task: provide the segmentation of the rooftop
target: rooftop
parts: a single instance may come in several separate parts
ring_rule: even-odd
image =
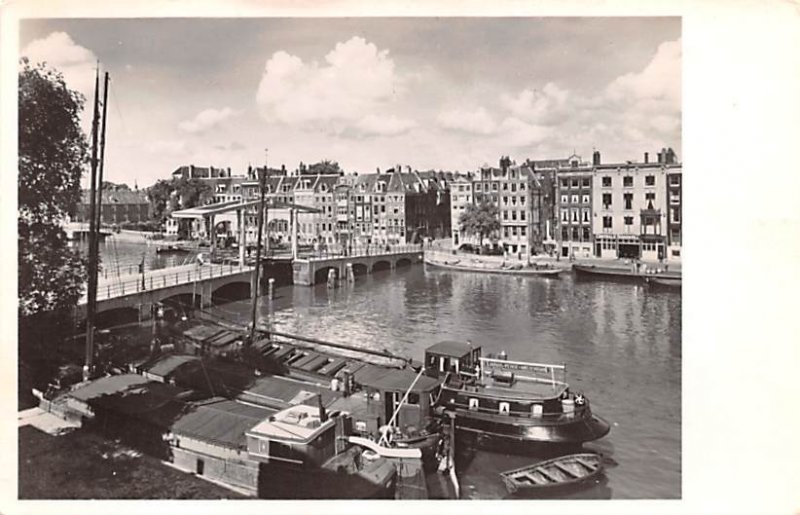
[[[334,424],[334,420],[321,421],[319,408],[305,405],[297,405],[283,410],[264,420],[251,429],[248,433],[257,436],[283,440],[289,440],[299,442],[307,442],[314,439],[321,432]]]
[[[255,423],[268,417],[276,412],[272,409],[245,404],[240,402],[219,397],[215,397],[206,401],[192,404],[192,409],[175,421],[171,428],[173,433],[179,434],[231,447],[242,448],[246,446],[246,438],[245,434]]]
[[[426,349],[426,353],[431,352],[439,355],[455,357],[462,357],[475,349],[479,349],[481,346],[475,346],[467,342],[449,341],[442,341],[431,346]]]

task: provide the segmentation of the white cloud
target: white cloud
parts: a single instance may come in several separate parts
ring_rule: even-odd
[[[205,132],[217,126],[225,120],[237,114],[231,108],[227,107],[218,110],[212,108],[206,109],[197,114],[194,118],[179,123],[178,127],[183,131],[194,134]]]
[[[440,125],[445,128],[468,133],[482,135],[489,135],[494,133],[497,129],[497,125],[491,116],[485,108],[480,107],[474,110],[458,109],[453,109],[440,113],[437,119]]]
[[[541,142],[556,133],[556,129],[546,126],[531,124],[514,117],[505,118],[498,129],[503,142],[509,145],[517,147],[528,146]]]
[[[21,52],[21,56],[28,58],[33,66],[43,61],[50,67],[62,73],[66,84],[70,88],[82,94],[85,98],[86,102],[82,117],[82,125],[86,131],[91,123],[92,110],[90,105],[93,101],[97,59],[92,51],[75,43],[68,33],[62,32],[53,32],[44,38],[31,41]]]
[[[622,102],[628,101],[641,102],[643,106],[657,109],[665,107],[679,110],[681,105],[681,39],[660,44],[652,60],[641,72],[622,75],[613,81],[606,90],[607,97],[613,101]]]
[[[365,135],[388,136],[400,135],[409,131],[418,125],[413,120],[400,118],[393,115],[385,116],[381,116],[369,114],[357,122],[355,126],[358,131]]]
[[[508,95],[501,95],[501,104],[511,112],[514,117],[535,124],[543,124],[554,123],[565,116],[565,109],[568,104],[569,92],[552,83],[548,83],[540,90],[526,89],[520,92],[516,97]]]
[[[403,127],[400,120],[378,122],[377,118],[366,118],[376,111],[385,111],[402,90],[404,81],[395,73],[395,65],[386,50],[380,50],[373,44],[359,37],[354,37],[343,43],[339,43],[326,55],[324,64],[305,63],[299,58],[282,51],[274,53],[267,61],[256,96],[261,114],[266,120],[303,128],[335,133],[340,133],[350,127],[357,129],[360,123],[363,128],[396,131]]]

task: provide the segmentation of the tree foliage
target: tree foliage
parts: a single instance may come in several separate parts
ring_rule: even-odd
[[[324,160],[317,163],[313,164],[308,167],[308,174],[333,174],[338,175],[342,171],[337,161]]]
[[[459,218],[459,222],[460,230],[464,233],[478,236],[481,247],[485,238],[500,230],[499,209],[491,203],[484,200],[477,204],[469,204]]]
[[[66,87],[62,74],[43,65],[31,66],[27,59],[22,59],[19,75],[18,247],[19,309],[21,316],[67,308],[77,304],[85,279],[85,262],[77,252],[69,248],[62,226],[68,214],[74,211],[81,195],[80,178],[89,158],[86,138],[80,127],[79,117],[84,105],[84,97]]]
[[[171,211],[179,209],[187,209],[204,203],[212,193],[212,188],[207,182],[194,178],[174,178],[170,180],[159,180],[146,191],[151,205],[151,215],[154,220],[163,223]]]

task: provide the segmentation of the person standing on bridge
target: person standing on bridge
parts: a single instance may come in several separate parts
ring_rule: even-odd
[[[197,264],[200,266],[204,265],[205,261],[204,255],[201,253],[200,252],[197,256]]]

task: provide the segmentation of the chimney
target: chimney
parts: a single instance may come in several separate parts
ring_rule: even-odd
[[[649,163],[649,154],[650,153],[646,152],[644,154],[644,163],[647,164]]]
[[[599,151],[595,150],[593,153],[593,165],[596,166],[601,164],[601,156]]]
[[[674,151],[670,146],[667,151],[666,164],[674,164],[675,162],[675,155]]]
[[[663,156],[662,152],[658,152],[657,157],[658,155],[658,164],[664,163],[663,162]]]
[[[194,176],[194,172],[195,168],[193,164],[189,166],[189,178],[193,178]]]
[[[376,167],[376,174],[380,175],[381,173],[380,167]]]

